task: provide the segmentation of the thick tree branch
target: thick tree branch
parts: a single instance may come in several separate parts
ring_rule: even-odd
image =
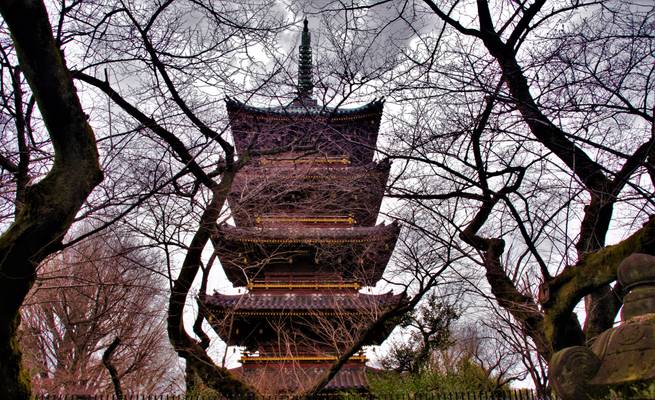
[[[514,101],[524,120],[535,137],[565,163],[580,179],[588,189],[600,193],[606,192],[609,181],[604,175],[602,167],[594,161],[581,149],[568,139],[566,134],[549,120],[540,110],[529,90],[528,82],[518,63],[513,49],[503,42],[495,32],[487,4],[485,0],[478,0],[478,4],[481,38],[486,48],[499,64],[503,73],[504,80],[507,84]]]
[[[460,32],[464,34],[479,37],[481,37],[481,33],[474,29],[466,28],[458,21],[454,19],[448,14],[444,13],[432,0],[424,0],[424,1],[432,11],[439,16],[442,20],[456,29]],[[453,6],[451,9],[455,7]]]
[[[145,115],[136,107],[130,103],[123,97],[113,89],[109,83],[86,74],[82,72],[77,71],[72,74],[75,78],[91,85],[101,90],[113,101],[127,113],[134,118],[146,128],[150,130],[166,142],[194,176],[209,189],[217,185],[204,171],[196,162],[194,156],[190,154],[185,144],[171,132],[164,128],[153,119]]]
[[[240,395],[257,396],[256,391],[231,373],[228,369],[217,366],[207,354],[203,346],[187,334],[183,318],[185,305],[188,294],[200,268],[202,252],[210,238],[211,233],[215,231],[216,223],[226,199],[234,177],[235,171],[231,169],[225,172],[221,181],[212,191],[212,197],[201,217],[198,229],[193,237],[182,265],[181,271],[174,282],[169,302],[168,317],[168,332],[170,340],[178,354],[185,359],[191,369],[211,388],[225,395]]]
[[[566,342],[566,338],[558,336],[561,332],[556,329],[562,321],[568,318],[576,304],[586,295],[599,288],[616,280],[616,270],[620,262],[629,255],[636,252],[655,255],[655,217],[651,217],[649,221],[640,229],[629,237],[616,245],[607,246],[600,250],[586,255],[574,266],[566,269],[552,280],[542,291],[541,302],[545,312],[545,336],[558,349],[558,344]]]
[[[507,40],[507,47],[515,48],[516,44],[521,37],[528,29],[530,23],[543,6],[547,0],[538,0],[528,7]]]
[[[128,10],[128,15],[137,29],[140,33],[144,45],[150,57],[153,64],[163,79],[169,92],[171,93],[174,101],[186,116],[200,131],[208,139],[217,141],[226,154],[226,162],[230,163],[234,158],[234,151],[233,146],[228,143],[220,134],[209,127],[194,113],[182,98],[179,93],[166,69],[165,65],[159,58],[156,50],[148,37],[148,32],[142,28]],[[160,6],[158,12],[168,6],[172,2],[170,1]],[[149,26],[154,23],[154,19],[149,22]]]
[[[5,156],[1,154],[0,155],[0,167],[13,174],[15,174],[18,172],[18,168],[16,164],[12,160]]]
[[[210,344],[210,339],[202,327],[203,322],[207,319],[207,313],[200,300],[199,297],[197,302],[198,306],[198,312],[193,325],[193,331],[200,339],[200,345],[203,349],[207,349]],[[209,276],[212,268],[217,257],[215,251],[211,256],[206,266],[202,268],[201,283],[199,290],[199,293],[203,294],[207,292],[207,285]]]
[[[522,325],[527,333],[534,341],[540,353],[550,355],[549,347],[541,334],[542,315],[532,297],[520,293],[503,268],[501,257],[504,251],[505,241],[499,238],[483,238],[477,234],[487,220],[498,201],[515,191],[520,187],[525,172],[522,168],[518,170],[518,175],[514,183],[503,188],[497,194],[491,191],[487,182],[488,173],[482,159],[480,148],[480,138],[488,122],[497,95],[503,82],[502,78],[495,89],[494,95],[487,98],[486,104],[473,130],[471,139],[479,182],[483,190],[484,199],[476,214],[460,234],[461,239],[482,253],[483,261],[486,271],[486,277],[492,292],[500,305],[511,313]]]

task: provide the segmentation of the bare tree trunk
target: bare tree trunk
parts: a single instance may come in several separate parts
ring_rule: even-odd
[[[29,379],[21,366],[21,353],[18,347],[16,335],[20,320],[19,309],[36,278],[36,266],[48,255],[57,250],[75,215],[92,189],[102,180],[94,136],[80,103],[69,72],[55,43],[45,7],[42,2],[4,1],[0,3],[0,11],[12,34],[21,68],[35,96],[53,145],[55,156],[53,167],[46,177],[39,182],[26,188],[24,202],[14,222],[0,238],[0,291],[4,294],[0,306],[0,399],[28,399],[31,393]]]
[[[187,371],[191,370],[193,374],[200,378],[208,387],[225,395],[252,396],[253,398],[257,396],[255,389],[245,383],[235,376],[226,368],[217,366],[207,354],[202,345],[188,335],[186,331],[183,319],[184,306],[192,284],[200,268],[202,252],[207,243],[214,228],[221,209],[225,201],[234,176],[234,170],[224,172],[220,183],[212,189],[212,199],[202,215],[198,229],[194,235],[183,263],[181,271],[174,283],[169,303],[168,316],[168,329],[169,339],[180,357],[184,358],[187,364]]]
[[[121,387],[120,379],[117,371],[115,367],[111,362],[111,358],[114,352],[120,344],[120,338],[116,337],[107,348],[103,354],[102,358],[103,364],[109,372],[114,390],[117,400],[123,400],[123,393]]]

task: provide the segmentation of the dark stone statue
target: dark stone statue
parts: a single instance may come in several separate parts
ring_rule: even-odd
[[[614,388],[620,389],[630,385],[636,385],[655,380],[655,256],[635,253],[626,258],[618,267],[618,279],[627,294],[624,299],[620,325],[604,332],[593,340],[591,346],[575,346],[564,349],[554,354],[551,360],[549,373],[552,384],[560,397],[564,400],[572,400],[601,398]]]

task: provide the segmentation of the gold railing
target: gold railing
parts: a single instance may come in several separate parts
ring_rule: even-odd
[[[274,216],[257,216],[255,220],[256,224],[269,223],[345,223],[353,225],[358,222],[356,220],[352,215],[348,216],[336,216],[314,217]]]
[[[316,157],[285,159],[281,158],[279,159],[275,159],[265,158],[260,160],[261,165],[274,164],[339,164],[348,165],[352,163],[347,156],[327,156],[325,157]]]
[[[258,356],[253,356],[243,355],[240,360],[242,362],[268,362],[281,361],[285,362],[302,361],[336,361],[338,357],[334,356],[288,356],[280,357]],[[349,358],[349,361],[367,362],[367,357],[364,355],[357,355]]]
[[[320,310],[300,311],[240,311],[232,311],[225,313],[228,315],[233,315],[243,317],[313,317],[337,316],[341,317],[346,316],[354,316],[371,314],[365,310],[361,311],[324,311]]]
[[[338,239],[316,238],[273,239],[263,238],[236,238],[235,240],[242,243],[273,244],[306,244],[310,245],[327,244],[360,244],[383,241],[390,239],[386,236],[372,236],[364,239]]]
[[[220,320],[226,316],[253,317],[306,317],[310,318],[321,317],[341,317],[358,316],[371,314],[365,310],[359,311],[333,311],[311,310],[309,311],[228,311],[218,315],[218,317],[209,316],[208,319],[210,323]]]
[[[336,282],[332,283],[297,282],[291,282],[287,283],[283,282],[250,282],[246,285],[248,289],[255,289],[259,288],[268,289],[287,289],[291,290],[296,289],[354,289],[359,290],[362,286],[357,282],[346,282],[340,283]]]

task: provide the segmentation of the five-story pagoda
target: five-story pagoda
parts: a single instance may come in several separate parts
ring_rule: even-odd
[[[389,161],[373,162],[383,104],[380,100],[352,109],[319,107],[313,98],[312,61],[309,34],[306,20],[300,48],[297,97],[287,107],[265,108],[251,107],[232,99],[227,99],[227,109],[237,152],[241,155],[248,153],[252,159],[236,175],[228,198],[235,226],[222,225],[213,241],[218,256],[228,278],[235,287],[247,287],[246,293],[237,295],[214,294],[201,299],[214,329],[227,344],[245,348],[237,373],[263,393],[281,393],[301,390],[326,371],[343,351],[351,345],[359,330],[376,320],[379,314],[398,303],[402,297],[390,293],[379,295],[360,292],[361,287],[373,286],[380,280],[393,249],[399,232],[399,225],[375,225],[390,168]],[[361,354],[351,358],[327,386],[327,390],[366,389],[366,358]],[[376,333],[370,344],[381,344],[393,326]]]

